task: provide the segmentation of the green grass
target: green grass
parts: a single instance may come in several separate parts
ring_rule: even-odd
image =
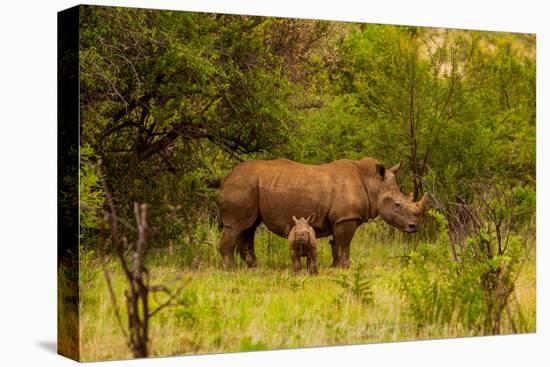
[[[358,269],[354,267],[347,270],[329,268],[331,257],[327,239],[321,239],[319,249],[320,275],[311,277],[304,272],[298,276],[292,275],[286,241],[260,229],[256,242],[259,264],[258,268],[248,269],[241,265],[234,271],[223,271],[215,246],[218,234],[213,230],[207,244],[201,245],[200,249],[174,249],[171,254],[165,251],[151,254],[149,260],[150,277],[157,283],[166,282],[175,288],[180,282],[188,282],[179,299],[186,305],[164,309],[150,321],[151,355],[159,356],[209,353],[396,341],[480,335],[478,331],[465,329],[460,325],[428,325],[420,328],[408,317],[406,304],[398,293],[399,271],[406,248],[415,244],[403,242],[408,239],[399,235],[377,238],[372,234],[374,229],[364,225],[355,237],[352,246],[352,261],[365,264],[366,276],[370,278],[373,302],[365,303],[345,290],[333,280]],[[99,260],[93,254],[81,257],[81,358],[86,361],[122,358],[130,358],[131,354],[116,321]],[[517,283],[516,295],[521,313],[520,317],[516,304],[512,307],[514,319],[523,319],[520,332],[535,332],[535,276],[534,259],[527,263]],[[125,284],[116,262],[112,258],[109,263],[120,308]],[[512,333],[510,322],[505,315],[503,333]],[[153,305],[163,300],[151,298]]]

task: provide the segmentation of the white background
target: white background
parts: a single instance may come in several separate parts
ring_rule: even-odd
[[[77,4],[73,1],[13,1],[4,1],[0,14],[0,125],[0,362],[2,366],[24,365],[29,366],[72,365],[76,363],[55,354],[56,326],[56,24],[56,12]],[[489,1],[475,0],[433,1],[411,0],[346,1],[257,0],[127,1],[96,1],[103,4],[263,15],[271,15],[398,24],[421,25],[537,33],[537,214],[538,239],[537,244],[537,334],[491,337],[278,351],[168,358],[136,361],[107,362],[108,366],[214,366],[225,365],[232,366],[329,365],[334,366],[381,365],[462,366],[466,365],[505,366],[549,366],[550,362],[548,264],[550,257],[547,247],[549,214],[548,153],[548,98],[550,59],[550,20],[543,1]]]

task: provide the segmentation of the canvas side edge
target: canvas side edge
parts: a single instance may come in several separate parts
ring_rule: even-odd
[[[58,303],[57,312],[57,349],[59,354],[74,360],[80,360],[80,319],[79,306],[80,302],[79,279],[79,123],[79,19],[80,6],[76,6],[62,11],[58,13],[58,64],[57,79],[58,89],[57,93],[58,119],[57,145],[58,153],[57,222],[58,280],[57,299]]]

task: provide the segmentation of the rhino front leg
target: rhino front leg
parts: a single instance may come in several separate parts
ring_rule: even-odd
[[[350,221],[341,222],[334,225],[334,240],[337,247],[339,251],[339,260],[338,267],[348,268],[350,265],[349,259],[350,255],[350,247],[351,241],[354,235],[357,225],[356,221]]]
[[[294,274],[297,275],[301,270],[302,265],[301,264],[301,258],[299,255],[293,254],[292,257]]]

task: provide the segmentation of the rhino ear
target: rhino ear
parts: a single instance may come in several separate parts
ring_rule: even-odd
[[[313,223],[315,215],[316,214],[312,214],[306,218],[307,223],[309,224]]]
[[[414,196],[413,193],[414,192],[410,192],[408,196],[407,195],[407,200],[409,201],[413,201]]]
[[[375,167],[377,175],[381,178],[384,178],[385,173],[386,169],[385,168],[382,164],[376,162]]]
[[[298,219],[294,216],[292,216],[292,218],[295,224],[297,224],[298,223]]]
[[[390,168],[389,171],[393,173],[393,174],[397,174],[401,167],[401,163],[400,162]]]

